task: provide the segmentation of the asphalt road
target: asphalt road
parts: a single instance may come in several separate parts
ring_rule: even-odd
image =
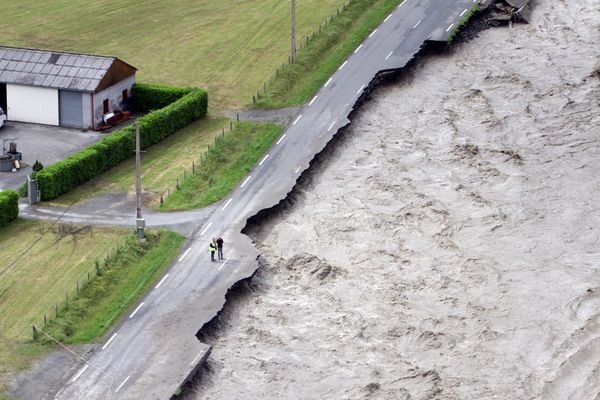
[[[80,399],[168,399],[209,353],[210,347],[200,343],[195,336],[196,332],[216,315],[224,304],[227,291],[234,283],[251,275],[256,271],[258,253],[247,236],[240,234],[248,218],[284,199],[315,155],[321,151],[339,129],[350,122],[347,117],[362,94],[379,72],[404,67],[427,39],[444,39],[474,2],[470,0],[406,0],[366,39],[326,83],[312,100],[304,106],[284,134],[232,194],[212,209],[210,215],[189,213],[188,218],[199,217],[202,222],[191,236],[181,255],[168,272],[147,295],[112,331],[89,359],[81,359],[78,368],[55,398],[67,400]],[[225,260],[212,263],[208,253],[208,241],[219,234],[225,239]],[[168,225],[168,217],[155,216],[148,220],[148,225]],[[32,216],[44,211],[26,208],[25,213]]]

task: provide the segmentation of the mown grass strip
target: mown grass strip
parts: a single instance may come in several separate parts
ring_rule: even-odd
[[[352,0],[349,5],[324,28],[313,39],[303,50],[298,53],[296,64],[288,65],[279,72],[271,85],[255,104],[256,108],[277,108],[304,103],[310,99],[343,62],[356,48],[383,20],[401,1],[397,0]]]
[[[43,329],[56,340],[67,343],[77,343],[93,341],[103,334],[139,299],[144,295],[149,287],[168,266],[179,251],[185,239],[181,235],[168,231],[147,231],[146,240],[140,241],[132,235],[115,252],[108,256],[99,268],[100,273],[82,289],[79,296],[75,299],[54,319]],[[40,338],[43,342],[50,343],[54,342],[41,333]]]
[[[230,192],[264,155],[267,150],[283,131],[283,127],[275,124],[261,124],[249,122],[239,122],[234,125],[234,129],[218,141],[205,156],[201,164],[193,175],[188,175],[186,180],[180,184],[180,189],[173,192],[165,201],[160,210],[179,210],[202,207],[217,201]]]

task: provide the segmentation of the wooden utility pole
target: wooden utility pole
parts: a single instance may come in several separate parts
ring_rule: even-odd
[[[140,130],[139,123],[137,120],[135,124],[136,140],[136,153],[135,157],[136,163],[136,227],[138,236],[140,239],[144,238],[144,232],[145,222],[142,217],[141,200],[141,162],[140,139]]]
[[[293,65],[296,61],[296,0],[291,0],[291,50],[290,61]]]

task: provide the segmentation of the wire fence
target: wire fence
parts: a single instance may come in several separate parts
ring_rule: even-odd
[[[177,177],[173,187],[167,187],[160,195],[160,207],[163,207],[165,201],[172,193],[181,189],[181,185],[188,179],[188,177],[196,174],[201,171],[203,166],[206,161],[207,157],[211,152],[216,150],[220,142],[225,139],[226,135],[234,130],[234,122],[230,119],[228,130],[223,126],[221,134],[215,136],[213,144],[208,144],[206,152],[200,154],[198,159],[191,161],[188,168],[183,167],[182,174],[178,177]],[[239,122],[239,112],[236,116],[236,121]]]
[[[113,264],[124,250],[124,243],[119,243],[116,247],[108,251],[103,261],[95,260],[93,266],[87,269],[76,279],[75,283],[71,288],[64,291],[64,295],[61,300],[57,301],[52,307],[40,313],[35,319],[40,321],[40,326],[44,327],[60,316],[63,311],[68,309],[69,305],[79,298],[80,294],[93,279],[102,274],[107,266]],[[33,340],[38,340],[39,333],[34,320],[32,327]]]
[[[310,35],[307,35],[300,40],[299,47],[300,52],[309,45],[311,41],[321,33],[323,29],[333,22],[333,20],[341,14],[353,2],[350,0],[341,6],[341,8],[338,7],[335,13],[331,14],[329,18],[326,18],[324,22],[319,25],[318,30],[313,31]],[[256,92],[252,94],[252,100],[254,104],[266,95],[267,92],[271,87],[273,83],[279,76],[280,72],[284,71],[289,65],[293,64],[291,55],[289,55],[287,62],[282,63],[280,67],[278,67],[269,79],[263,83],[262,92],[260,87]]]

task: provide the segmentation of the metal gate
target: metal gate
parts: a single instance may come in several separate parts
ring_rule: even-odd
[[[82,92],[59,90],[59,123],[61,126],[74,127],[78,128],[83,127],[83,111]]]

